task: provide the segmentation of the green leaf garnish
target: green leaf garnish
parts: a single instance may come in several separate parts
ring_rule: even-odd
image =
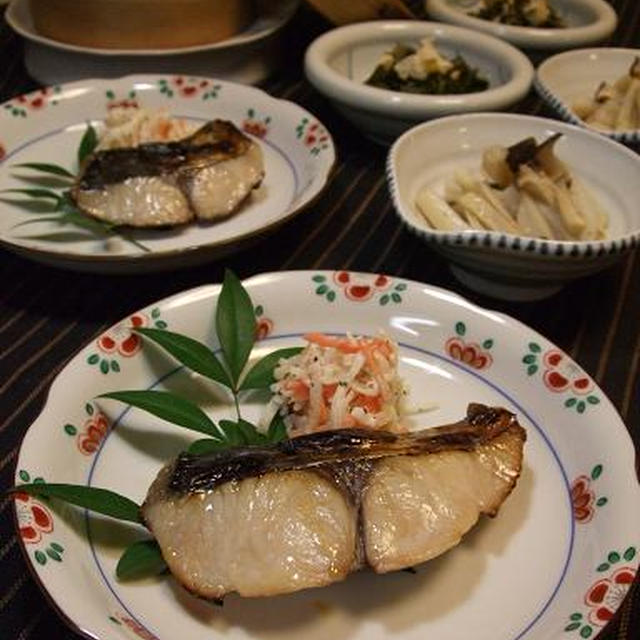
[[[117,519],[141,524],[140,506],[128,498],[106,489],[79,485],[55,483],[37,483],[19,485],[9,490],[13,492],[23,492],[31,495],[57,498],[64,501]]]
[[[286,426],[283,418],[278,411],[272,419],[267,432],[267,438],[270,442],[275,443],[287,439],[288,436]]]
[[[25,168],[49,174],[73,179],[75,178],[74,174],[59,165],[47,163],[20,163],[12,166],[19,168]]]
[[[240,375],[247,361],[255,340],[255,319],[253,307],[250,297],[235,274],[226,269],[222,289],[218,301],[216,312],[216,332],[227,364],[231,372],[233,383],[237,384]]]
[[[119,400],[146,411],[169,422],[206,434],[209,438],[198,440],[189,446],[188,452],[196,454],[207,453],[232,447],[262,445],[283,440],[288,436],[283,418],[276,414],[266,434],[259,431],[256,426],[241,417],[239,397],[243,391],[268,388],[274,381],[273,370],[280,360],[295,355],[301,351],[300,347],[285,348],[274,351],[255,363],[238,387],[238,378],[247,362],[255,340],[255,315],[250,297],[237,277],[231,271],[226,271],[216,310],[216,328],[227,367],[222,364],[211,349],[201,342],[181,334],[157,328],[134,328],[136,332],[153,341],[182,364],[194,371],[229,388],[233,396],[236,412],[236,420],[223,419],[216,425],[197,405],[175,394],[164,391],[118,391],[104,394],[100,397]]]
[[[258,431],[255,425],[241,418],[237,421],[237,428],[242,434],[247,445],[259,445],[266,444],[268,441],[267,437],[262,433]]]
[[[196,455],[201,455],[223,450],[229,448],[230,446],[228,442],[220,440],[215,440],[210,438],[198,439],[190,445],[187,450],[188,453]]]
[[[97,397],[114,399],[125,403],[148,412],[160,418],[191,430],[205,434],[216,439],[220,439],[219,431],[213,421],[196,405],[182,397],[167,391],[138,390],[118,391],[103,394]]]
[[[136,331],[160,345],[182,364],[194,371],[231,389],[233,388],[233,384],[227,372],[211,350],[205,345],[187,336],[165,330],[139,327]]]
[[[51,199],[59,203],[63,197],[50,189],[38,188],[13,188],[2,190],[2,193],[14,193],[28,196],[32,198],[41,199]]]
[[[242,446],[248,444],[243,431],[239,427],[239,423],[231,420],[220,420],[218,426],[222,433],[223,434],[224,442],[230,447]]]
[[[81,167],[87,157],[94,151],[98,144],[98,138],[95,130],[91,124],[88,124],[85,132],[81,140],[77,155],[78,162],[78,166]]]
[[[277,350],[269,354],[257,362],[250,370],[245,377],[240,385],[240,390],[255,389],[268,389],[275,381],[273,372],[280,360],[292,357],[302,351],[302,347],[292,347]]]
[[[123,581],[139,579],[146,577],[157,575],[166,571],[167,567],[158,544],[155,540],[141,540],[130,545],[123,553],[118,562],[116,569],[116,575],[119,580]]]

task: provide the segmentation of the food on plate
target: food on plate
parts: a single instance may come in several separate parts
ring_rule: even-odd
[[[565,22],[547,0],[482,0],[478,9],[469,14],[474,17],[510,25],[543,28],[556,28],[567,27]]]
[[[572,106],[574,113],[586,123],[595,128],[605,131],[626,131],[640,129],[640,57],[636,56],[629,68],[628,72],[609,85],[605,80],[597,87],[593,96],[589,98],[582,98],[575,101]]]
[[[478,70],[470,67],[460,55],[450,59],[440,54],[429,38],[422,40],[418,49],[402,44],[396,44],[393,48],[382,55],[374,71],[365,83],[371,86],[396,91],[421,94],[456,94],[478,92],[488,88],[489,82],[479,74]]]
[[[608,216],[590,189],[554,154],[554,145],[562,134],[556,134],[539,144],[534,138],[527,138],[509,147],[491,146],[484,151],[482,159],[482,173],[475,175],[466,170],[457,171],[451,180],[445,183],[443,199],[429,187],[423,187],[416,196],[417,209],[427,223],[435,229],[450,231],[473,229],[489,230],[545,239],[566,240],[595,240],[607,237]]]
[[[324,430],[358,427],[400,432],[407,430],[401,419],[405,412],[404,401],[407,392],[397,370],[398,358],[397,345],[385,335],[373,337],[335,336],[313,333],[305,335],[307,346],[298,354],[280,361],[274,371],[275,383],[271,386],[274,393],[272,404],[283,414],[288,433],[292,437]]]
[[[132,106],[116,106],[109,109],[103,123],[96,149],[101,150],[117,148],[135,147],[144,143],[177,141],[194,133],[198,129],[197,125],[184,119],[172,117],[166,109],[155,109]]]
[[[212,120],[184,139],[171,142],[152,142],[133,147],[98,150],[91,154],[82,168],[77,182],[72,190],[72,196],[77,206],[87,214],[115,225],[126,225],[134,227],[155,227],[183,224],[196,218],[200,220],[213,220],[228,216],[237,210],[240,206],[260,184],[265,173],[261,147],[242,133],[230,121]]]
[[[268,596],[322,586],[344,579],[349,573],[369,565],[377,574],[398,570],[429,560],[457,545],[482,514],[494,516],[515,485],[521,471],[525,432],[512,414],[504,409],[470,404],[465,419],[454,424],[412,433],[395,434],[385,431],[347,429],[314,433],[263,447],[240,447],[203,455],[183,454],[163,468],[152,485],[141,510],[144,520],[157,541],[172,575],[190,591],[205,598],[219,599],[234,591],[243,596]]]

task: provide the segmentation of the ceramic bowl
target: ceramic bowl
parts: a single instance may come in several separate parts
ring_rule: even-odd
[[[451,261],[452,270],[458,279],[471,288],[495,297],[517,300],[539,299],[557,292],[565,283],[608,267],[640,242],[640,181],[640,157],[624,146],[583,128],[539,117],[510,114],[470,114],[445,118],[415,127],[400,137],[389,151],[387,166],[388,182],[396,211],[408,228]],[[590,188],[609,216],[608,239],[601,241],[560,241],[542,240],[497,232],[472,230],[452,233],[435,230],[425,223],[415,207],[416,194],[423,186],[431,186],[436,193],[442,194],[444,183],[458,169],[479,170],[483,149],[497,143],[507,146],[531,135],[541,141],[555,133],[564,134],[554,147],[557,154]]]
[[[240,33],[222,41],[207,44],[172,48],[112,49],[76,45],[46,37],[36,29],[29,0],[12,0],[5,13],[5,20],[13,30],[24,38],[24,64],[30,76],[45,86],[54,85],[94,78],[118,78],[130,74],[133,69],[137,73],[203,76],[247,84],[256,84],[264,81],[277,67],[281,53],[281,31],[297,10],[300,0],[281,0],[277,3],[266,3],[259,16]]]
[[[572,105],[577,99],[592,96],[598,86],[604,80],[610,83],[625,74],[636,56],[640,56],[640,49],[618,48],[590,48],[561,53],[547,59],[536,71],[535,87],[542,99],[566,121],[591,129],[625,144],[640,144],[640,129],[630,131],[608,132],[591,127],[578,117],[572,110]]]
[[[423,21],[407,21],[390,20],[356,24],[334,29],[317,38],[308,49],[305,58],[305,68],[308,79],[318,90],[332,100],[336,108],[369,137],[384,144],[389,143],[407,129],[419,123],[436,117],[457,113],[503,109],[515,103],[526,95],[532,82],[533,70],[531,63],[521,52],[499,39],[463,28]],[[490,81],[490,88],[481,92],[457,95],[417,95],[366,86],[364,82],[374,70],[382,54],[399,42],[417,46],[424,37],[433,39],[437,48],[446,56],[462,55],[472,67],[476,67]]]
[[[552,5],[569,25],[565,28],[544,28],[513,26],[473,17],[468,14],[477,9],[480,4],[480,0],[426,0],[426,8],[429,15],[435,19],[492,34],[525,49],[542,50],[558,50],[581,47],[602,41],[613,33],[617,24],[617,17],[613,8],[604,0],[551,0]]]

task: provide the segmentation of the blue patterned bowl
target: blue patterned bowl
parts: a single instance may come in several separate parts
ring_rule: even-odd
[[[486,113],[453,116],[422,124],[404,133],[390,149],[387,162],[387,177],[394,205],[401,220],[410,230],[451,261],[454,274],[469,287],[495,297],[524,300],[542,298],[557,292],[567,282],[603,269],[611,265],[640,242],[640,181],[640,156],[620,144],[583,128],[544,118],[511,114]],[[540,141],[556,133],[564,134],[555,147],[558,157],[566,163],[573,174],[581,178],[598,199],[609,218],[608,238],[604,240],[590,241],[545,240],[500,232],[472,229],[456,232],[441,231],[430,227],[418,211],[415,202],[418,191],[428,185],[437,193],[442,191],[444,182],[458,169],[479,170],[482,153],[487,147],[497,144],[508,146],[532,135]]]

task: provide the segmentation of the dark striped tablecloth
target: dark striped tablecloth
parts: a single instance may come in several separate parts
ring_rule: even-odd
[[[311,208],[262,243],[224,261],[169,274],[113,277],[70,273],[39,265],[0,250],[0,491],[11,485],[21,438],[39,412],[51,381],[81,347],[124,315],[163,297],[203,283],[220,281],[225,265],[244,277],[260,272],[288,269],[345,269],[386,273],[430,283],[460,292],[475,302],[508,313],[541,332],[574,357],[608,394],[624,420],[637,447],[640,442],[640,262],[636,251],[611,270],[573,284],[554,297],[538,303],[505,303],[487,299],[465,289],[452,278],[445,261],[400,226],[389,201],[384,176],[385,151],[367,141],[333,111],[302,77],[302,52],[312,37],[327,28],[327,24],[310,10],[302,9],[287,30],[287,64],[264,86],[271,94],[297,102],[319,117],[333,133],[338,149],[338,163],[323,197]],[[32,580],[22,557],[12,519],[10,501],[0,495],[0,640],[52,640],[80,638],[65,627]],[[0,102],[36,87],[22,65],[22,42],[0,18]],[[601,634],[602,640],[640,639],[640,589],[635,585],[614,621]],[[619,0],[612,2],[621,17],[612,44],[640,47],[640,1]],[[528,113],[542,113],[540,103],[532,94],[515,110]]]

